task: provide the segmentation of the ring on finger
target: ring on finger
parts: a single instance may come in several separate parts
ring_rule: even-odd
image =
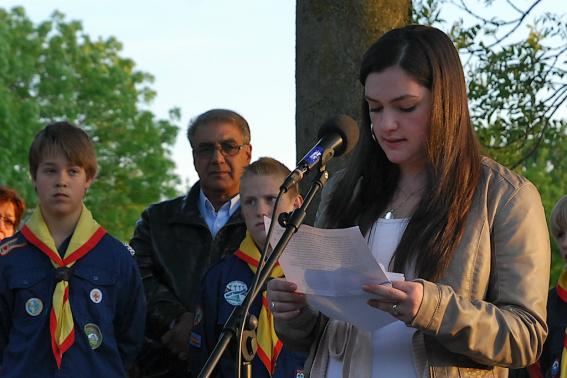
[[[392,307],[392,312],[393,316],[397,317],[401,315],[401,314],[398,308],[398,304],[393,304]]]

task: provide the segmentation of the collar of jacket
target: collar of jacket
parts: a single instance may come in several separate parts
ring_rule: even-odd
[[[180,198],[180,202],[173,216],[170,217],[167,221],[168,224],[173,224],[177,223],[197,225],[204,226],[202,227],[209,229],[204,219],[201,214],[198,206],[200,189],[200,180],[194,184],[186,195]],[[239,210],[238,209],[230,218],[223,228],[234,225],[240,225],[244,224],[244,221]]]

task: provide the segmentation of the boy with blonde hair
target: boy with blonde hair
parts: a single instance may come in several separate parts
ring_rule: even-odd
[[[31,217],[17,234],[1,242],[0,252],[0,377],[124,377],[143,340],[145,317],[145,301],[139,272],[129,249],[106,232],[94,219],[82,201],[97,172],[96,156],[92,142],[84,131],[66,122],[58,122],[47,126],[36,135],[29,150],[29,169],[39,202]]]
[[[247,229],[246,236],[237,251],[210,268],[201,282],[200,300],[193,330],[191,336],[190,345],[194,354],[191,359],[193,373],[198,373],[215,345],[224,325],[235,306],[241,305],[254,278],[261,252],[266,242],[266,231],[264,227],[264,217],[271,217],[280,186],[290,171],[287,167],[275,159],[263,157],[249,165],[243,173],[240,186],[241,210]],[[255,298],[250,311],[258,320],[257,336],[258,346],[257,354],[252,362],[252,376],[256,378],[261,377],[303,377],[304,357],[286,349],[275,333],[271,311],[264,291],[261,296]],[[297,184],[283,195],[273,217],[275,222],[282,212],[289,212],[302,205],[302,199]],[[235,348],[229,348],[222,357],[216,370],[215,377],[233,377],[235,372],[234,359]],[[280,266],[276,265],[271,274],[272,279],[283,277],[283,272]]]

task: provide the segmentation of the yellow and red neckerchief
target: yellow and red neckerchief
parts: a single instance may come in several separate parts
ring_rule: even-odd
[[[106,232],[93,218],[89,210],[83,205],[81,214],[63,258],[60,255],[39,208],[35,209],[30,219],[23,227],[21,231],[27,241],[35,246],[49,258],[54,268],[71,268],[75,262],[92,250],[104,236]],[[62,355],[73,345],[75,338],[73,318],[69,301],[69,282],[64,279],[56,283],[52,301],[52,307],[50,315],[50,328],[52,349],[58,368],[61,367]]]
[[[556,292],[559,297],[563,302],[567,304],[567,268],[561,274],[558,280],[556,287]],[[560,378],[567,378],[567,327],[565,331],[563,343],[563,347],[560,368]]]
[[[267,298],[266,291],[262,291],[262,306],[259,316],[257,332],[258,348],[257,353],[261,361],[268,371],[271,376],[275,369],[277,359],[283,346],[275,331],[273,316],[270,310]],[[246,263],[252,272],[256,273],[259,259],[261,255],[252,238],[248,231],[246,235],[239,248],[234,255]],[[284,276],[283,271],[280,265],[276,264],[270,275],[271,278],[280,278]]]

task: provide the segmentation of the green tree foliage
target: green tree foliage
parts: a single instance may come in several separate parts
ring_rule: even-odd
[[[154,79],[148,74],[136,70],[133,60],[120,56],[122,45],[114,38],[94,40],[84,33],[80,22],[66,22],[62,13],[54,13],[50,19],[37,25],[31,22],[21,7],[8,11],[0,9],[0,182],[16,188],[25,198],[29,207],[36,206],[36,198],[27,169],[27,152],[34,135],[45,125],[54,121],[67,120],[85,129],[95,143],[100,169],[98,177],[88,193],[86,203],[100,223],[121,240],[128,240],[141,211],[150,203],[176,194],[178,179],[173,173],[174,165],[171,159],[171,149],[179,129],[174,123],[180,119],[179,109],[171,110],[169,120],[157,119],[146,107],[156,94],[148,86]]]
[[[564,106],[567,99],[567,80],[565,63],[567,59],[567,24],[559,15],[538,12],[543,0],[535,0],[521,8],[510,2],[450,0],[427,0],[414,2],[414,18],[416,22],[433,25],[445,30],[450,34],[459,50],[467,78],[472,119],[485,153],[496,160],[529,178],[539,189],[548,217],[554,204],[567,190],[567,117]],[[557,247],[553,244],[552,284],[554,283],[563,266]],[[449,7],[455,10],[460,9],[465,16],[452,23],[448,28],[442,12]],[[482,17],[475,9],[480,9],[494,16]]]

